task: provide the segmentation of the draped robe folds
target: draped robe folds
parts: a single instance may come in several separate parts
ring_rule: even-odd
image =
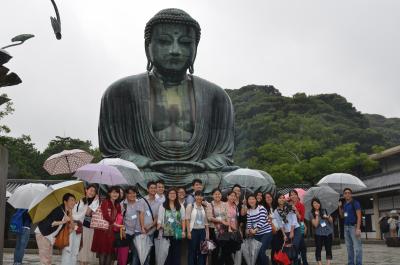
[[[150,109],[151,103],[149,73],[144,73],[138,75],[130,76],[117,81],[108,88],[102,98],[99,123],[99,147],[104,157],[118,157],[129,160],[138,165],[147,180],[163,179],[168,186],[189,186],[192,179],[199,177],[209,184],[208,191],[212,187],[218,186],[224,174],[220,171],[233,165],[232,159],[234,147],[234,115],[231,100],[224,90],[218,86],[196,76],[188,76],[192,80],[195,102],[195,124],[192,137],[186,144],[174,146],[164,147],[153,133]],[[205,172],[195,171],[187,174],[158,172],[149,168],[142,168],[148,159],[155,161],[173,161],[200,162],[206,166]]]

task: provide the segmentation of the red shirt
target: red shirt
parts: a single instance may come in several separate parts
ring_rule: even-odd
[[[300,214],[300,218],[298,218],[298,221],[303,222],[304,222],[305,214],[305,208],[303,204],[299,201],[295,204],[295,208],[296,207],[299,214]]]

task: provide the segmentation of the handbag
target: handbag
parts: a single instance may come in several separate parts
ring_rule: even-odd
[[[209,240],[205,240],[201,242],[200,246],[201,254],[210,254],[216,247],[215,243],[213,241]]]
[[[70,235],[69,229],[69,225],[67,224],[65,224],[55,238],[54,247],[61,250],[66,247],[69,246],[69,233]]]
[[[109,225],[108,221],[105,220],[102,213],[101,207],[97,207],[96,211],[92,214],[92,220],[91,218],[90,228],[103,230],[107,230],[109,229]]]
[[[287,254],[287,255],[290,260],[294,260],[296,259],[298,254],[294,246],[292,245],[294,244],[285,244],[284,242],[283,252]]]

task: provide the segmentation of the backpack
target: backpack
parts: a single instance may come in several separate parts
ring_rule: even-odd
[[[23,215],[28,211],[25,209],[18,209],[13,215],[11,219],[9,227],[9,231],[13,233],[20,234],[23,232]]]

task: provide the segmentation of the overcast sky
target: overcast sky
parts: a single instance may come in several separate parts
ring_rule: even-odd
[[[391,117],[400,117],[400,1],[368,0],[305,1],[281,1],[183,0],[179,1],[157,0],[148,1],[130,0],[56,0],[61,14],[63,39],[58,42],[53,34],[49,17],[54,15],[50,0],[1,0],[0,35],[0,46],[5,46],[13,36],[23,33],[36,34],[35,38],[28,41],[22,46],[7,49],[14,57],[7,67],[18,73],[23,80],[22,85],[1,89],[13,99],[16,112],[0,122],[8,124],[12,131],[11,136],[30,135],[39,149],[43,149],[56,135],[69,136],[91,141],[97,146],[97,127],[101,95],[108,85],[121,77],[145,71],[146,62],[143,33],[146,22],[159,10],[168,7],[177,7],[185,10],[200,22],[202,33],[195,68],[196,74],[225,88],[239,88],[246,84],[274,85],[286,97],[302,91],[310,95],[325,93],[338,93],[345,97],[364,113],[375,113]]]

